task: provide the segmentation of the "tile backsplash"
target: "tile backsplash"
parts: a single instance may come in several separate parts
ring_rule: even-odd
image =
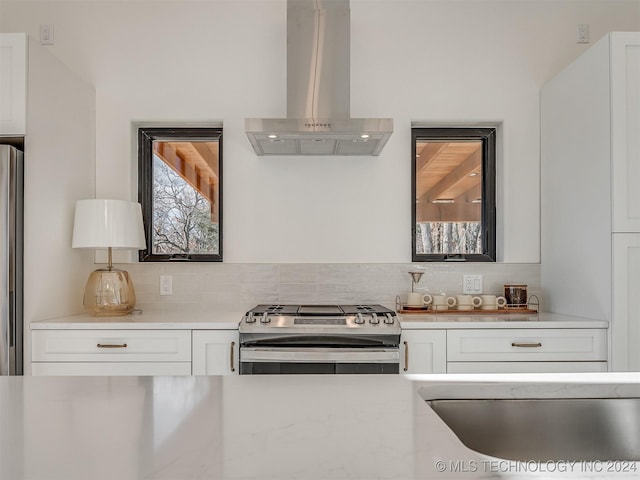
[[[504,283],[520,283],[529,285],[529,294],[540,295],[540,264],[488,264],[484,263],[464,264],[457,263],[411,264],[280,263],[268,264],[237,263],[207,263],[185,264],[137,263],[118,266],[129,271],[136,289],[137,308],[156,311],[199,312],[215,309],[222,310],[247,310],[259,303],[380,303],[391,308],[395,305],[396,296],[410,291],[412,282],[408,271],[425,271],[416,291],[428,293],[441,293],[454,294],[462,292],[462,274],[483,274],[483,293],[502,293]],[[172,275],[173,295],[160,296],[159,275]]]

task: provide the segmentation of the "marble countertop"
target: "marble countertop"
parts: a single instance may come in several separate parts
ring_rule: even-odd
[[[133,329],[237,329],[241,319],[246,312],[240,310],[234,311],[217,310],[203,313],[156,312],[135,312],[126,316],[106,317],[97,317],[86,314],[73,315],[34,321],[30,323],[30,329]]]
[[[399,315],[403,329],[436,329],[441,328],[445,329],[466,328],[608,328],[608,322],[604,320],[598,320],[553,313],[541,312],[532,314],[526,313],[512,313],[488,314],[476,313],[471,314],[457,313],[435,314],[423,314],[415,313]]]
[[[512,464],[479,454],[465,447],[424,401],[446,395],[488,395],[499,390],[501,395],[572,395],[582,391],[601,391],[613,396],[640,395],[640,374],[590,374],[577,380],[575,375],[544,374],[535,376],[519,375],[520,381],[497,375],[474,381],[453,376],[442,382],[428,382],[396,375],[320,376],[130,377],[0,377],[0,478],[13,480],[110,479],[184,480],[188,479],[245,480],[386,479],[413,480],[520,478],[637,478],[637,474],[615,474],[609,477],[576,469],[572,472],[524,475]],[[473,462],[480,467],[474,472],[461,472],[458,467]],[[566,380],[575,379],[567,388]]]
[[[234,311],[222,310],[214,310],[204,313],[155,312],[151,311],[117,317],[95,317],[85,314],[67,316],[33,321],[30,325],[31,329],[143,329],[236,329],[245,312],[239,309]],[[608,328],[608,321],[541,312],[537,314],[464,314],[460,313],[436,314],[399,314],[402,329],[446,329],[469,328]]]

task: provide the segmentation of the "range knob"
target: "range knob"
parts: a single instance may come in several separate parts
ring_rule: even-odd
[[[254,318],[253,314],[249,314],[249,315],[245,317],[246,324],[247,323],[255,323],[256,321],[255,316]]]
[[[370,323],[373,324],[379,324],[380,321],[377,315],[378,314],[373,313],[371,318],[369,320]]]
[[[263,313],[265,314],[260,318],[260,322],[264,324],[269,323],[270,323],[271,319],[269,317],[267,313]]]
[[[359,324],[364,324],[365,322],[365,321],[361,313],[357,313],[357,314],[354,320],[354,323]]]
[[[394,320],[393,316],[389,313],[387,313],[384,319],[384,323],[387,324],[394,324]]]

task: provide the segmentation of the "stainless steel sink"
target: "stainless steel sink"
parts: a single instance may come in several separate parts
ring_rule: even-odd
[[[428,400],[428,404],[468,448],[487,455],[511,460],[566,461],[624,460],[640,461],[640,398],[547,398],[535,399]]]

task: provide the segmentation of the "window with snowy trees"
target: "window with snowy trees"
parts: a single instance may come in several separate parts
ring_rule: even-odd
[[[138,132],[139,190],[139,199],[142,206],[148,248],[140,252],[140,261],[222,261],[222,210],[221,206],[222,192],[222,128],[140,128]]]

